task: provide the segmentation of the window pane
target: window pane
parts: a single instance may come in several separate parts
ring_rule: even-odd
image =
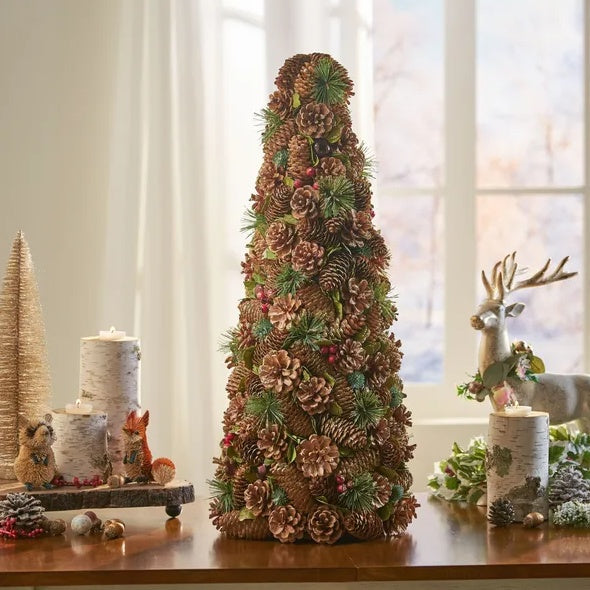
[[[375,91],[376,148],[379,161],[379,183],[383,186],[420,186],[427,187],[440,186],[442,182],[443,152],[443,15],[442,0],[376,0],[374,13],[375,31],[374,35],[375,69],[374,73]]]
[[[489,187],[582,185],[583,179],[583,0],[479,0],[477,4],[477,161],[478,187]]]
[[[443,282],[442,199],[434,196],[384,198],[380,202],[378,225],[382,228],[383,235],[391,250],[392,258],[390,269],[390,279],[395,291],[399,313],[399,321],[394,324],[393,328],[397,337],[401,338],[404,355],[401,372],[402,379],[413,382],[438,382],[442,380],[443,366],[443,315],[444,311]]]
[[[488,276],[494,263],[513,251],[517,251],[517,261],[520,268],[529,267],[522,279],[540,269],[548,258],[552,259],[552,269],[565,256],[570,255],[567,269],[580,271],[580,275],[556,284],[521,290],[507,298],[508,302],[520,301],[526,304],[526,310],[517,318],[508,318],[508,329],[511,342],[522,339],[530,343],[535,353],[544,360],[547,370],[551,372],[574,372],[582,370],[583,356],[583,289],[584,279],[581,272],[583,268],[583,200],[582,195],[534,196],[493,195],[489,196],[479,196],[477,204],[478,268],[485,269]],[[484,299],[484,290],[480,283],[479,299]]]

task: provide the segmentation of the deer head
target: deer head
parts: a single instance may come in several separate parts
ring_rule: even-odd
[[[491,363],[503,360],[511,354],[509,341],[505,323],[507,317],[517,317],[525,308],[524,303],[513,303],[508,305],[504,302],[508,295],[520,289],[545,285],[567,279],[577,274],[577,272],[563,272],[569,257],[565,257],[550,274],[546,275],[552,260],[548,259],[541,269],[527,278],[519,281],[515,281],[517,275],[522,274],[526,269],[519,271],[516,261],[516,251],[494,264],[489,280],[483,270],[481,275],[483,284],[488,297],[481,303],[477,311],[471,318],[471,324],[474,329],[482,331],[482,337],[479,353],[479,369],[482,374]]]

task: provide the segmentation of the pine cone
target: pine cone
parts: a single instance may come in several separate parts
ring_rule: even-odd
[[[313,478],[309,479],[309,488],[311,493],[314,498],[324,498],[327,503],[334,504],[337,499],[337,485],[332,474],[330,476],[322,478]]]
[[[10,518],[15,520],[14,527],[19,530],[28,531],[40,527],[40,523],[45,517],[44,515],[45,509],[41,504],[40,500],[24,492],[8,493],[5,499],[0,501],[0,522]]]
[[[330,291],[339,287],[344,284],[351,274],[354,264],[354,260],[351,254],[347,251],[341,250],[331,256],[326,264],[322,269],[319,276],[319,281],[321,288],[325,291]]]
[[[322,176],[346,176],[346,168],[340,159],[333,157],[325,157],[320,160],[319,169]]]
[[[412,413],[407,409],[405,405],[401,404],[394,409],[392,413],[392,419],[397,422],[406,426],[411,427],[412,425]],[[590,489],[590,481],[588,485]],[[590,502],[590,496],[589,499]]]
[[[359,143],[358,138],[350,126],[347,126],[343,128],[340,139],[339,144],[341,151],[342,151],[349,155],[356,149]]]
[[[352,337],[361,332],[366,325],[366,317],[363,315],[354,314],[350,314],[341,319],[338,325],[338,329],[343,337],[348,338]]]
[[[290,139],[297,133],[296,122],[292,119],[286,120],[266,142],[264,146],[264,152],[267,157],[273,158],[278,151],[288,148]]]
[[[377,509],[387,504],[392,492],[392,488],[391,484],[387,478],[377,473],[373,473],[372,476],[376,484],[375,489],[375,496],[373,500],[373,506]]]
[[[309,99],[313,94],[315,86],[315,67],[317,62],[309,62],[303,65],[300,70],[294,81],[294,89],[300,96],[304,100]]]
[[[312,283],[299,289],[298,296],[303,303],[305,309],[315,315],[324,316],[329,321],[335,319],[335,312],[334,305],[330,297],[325,294],[317,284]]]
[[[353,178],[362,178],[364,173],[366,162],[366,158],[365,154],[362,149],[357,148],[349,152],[349,156],[350,168]]]
[[[269,99],[268,108],[279,116],[283,120],[287,118],[291,112],[293,99],[292,94],[289,90],[283,90],[279,89],[270,94]]]
[[[344,531],[340,513],[328,507],[322,507],[313,512],[307,523],[307,530],[311,537],[316,543],[333,544],[337,542],[341,537]]]
[[[306,138],[295,134],[289,141],[288,147],[289,153],[287,171],[290,176],[295,179],[300,178],[306,178],[306,170],[312,166],[311,157],[310,146]]]
[[[244,494],[246,508],[252,512],[256,516],[267,516],[271,502],[271,489],[268,481],[259,479],[248,485]]]
[[[328,133],[332,129],[334,121],[334,116],[330,108],[325,104],[321,104],[310,102],[302,107],[296,117],[296,122],[301,134],[315,138],[320,137]]]
[[[384,465],[395,469],[404,463],[407,444],[407,436],[405,440],[391,439],[385,442],[380,448],[381,463]]]
[[[320,432],[328,437],[335,443],[340,446],[344,446],[354,450],[358,450],[366,448],[368,443],[367,435],[365,431],[357,427],[351,422],[345,419],[328,416],[322,416],[320,423]]]
[[[344,310],[349,314],[360,314],[372,304],[373,300],[373,292],[367,280],[363,279],[349,278],[347,285],[347,289],[345,295]]]
[[[276,424],[271,424],[259,431],[258,436],[258,447],[263,453],[266,459],[281,460],[287,451],[288,443],[284,431]]]
[[[281,408],[283,412],[285,426],[289,433],[293,434],[300,437],[306,438],[311,435],[314,431],[310,416],[295,403],[290,399],[281,400]]]
[[[325,373],[330,371],[331,366],[326,361],[325,357],[305,345],[297,343],[293,345],[290,349],[293,355],[300,359],[302,365],[311,373],[317,375],[324,375]]]
[[[269,516],[268,522],[269,528],[274,537],[278,539],[281,543],[290,543],[302,538],[305,530],[305,518],[291,505],[277,507],[273,509]]]
[[[303,240],[320,243],[325,247],[337,246],[340,238],[339,235],[328,232],[325,222],[319,218],[314,220],[308,219],[299,220],[298,229],[299,237]]]
[[[389,421],[385,418],[381,418],[375,427],[373,435],[376,441],[379,445],[383,445],[387,442],[391,435],[391,430],[389,425]]]
[[[261,309],[261,303],[256,299],[243,299],[238,306],[241,320],[248,323],[252,325],[259,321],[263,316]]]
[[[362,279],[367,279],[371,283],[377,283],[382,277],[382,272],[377,268],[372,266],[370,262],[366,257],[362,256],[357,256],[355,260],[355,272],[358,277]]]
[[[233,510],[219,516],[216,520],[215,524],[218,530],[231,537],[242,539],[261,540],[268,538],[270,535],[267,519],[260,517],[253,519],[240,520],[240,510]]]
[[[248,486],[251,483],[248,476],[250,472],[249,466],[241,464],[236,471],[233,480],[233,504],[236,509],[240,509],[245,506],[245,501],[244,494]]]
[[[338,369],[344,373],[347,374],[357,371],[364,365],[366,358],[366,354],[361,343],[349,338],[342,343],[339,348],[339,352],[337,362]]]
[[[345,415],[349,413],[355,408],[355,397],[354,390],[349,385],[346,379],[337,376],[333,389],[332,396],[334,400],[343,411]]]
[[[265,355],[259,373],[259,377],[265,388],[270,389],[279,394],[284,391],[287,392],[292,391],[299,381],[301,370],[301,365],[300,361],[285,350],[280,350],[271,352]]]
[[[269,161],[265,161],[260,169],[256,183],[257,192],[263,195],[271,194],[279,187],[284,186],[284,175],[277,168],[273,162]]]
[[[291,248],[295,238],[295,233],[292,225],[284,223],[280,221],[275,221],[270,224],[266,233],[266,243],[270,249],[281,259],[288,259],[291,253]]]
[[[338,464],[339,456],[339,451],[337,446],[328,437],[312,434],[309,438],[298,445],[296,451],[297,451],[296,460],[297,465],[305,477],[324,477],[332,473]]]
[[[231,430],[232,430],[244,413],[246,399],[242,394],[238,393],[232,397],[224,413],[223,420],[223,430],[226,435]]]
[[[406,492],[412,487],[413,483],[413,477],[408,469],[404,467],[389,471],[386,475],[393,485],[400,485]]]
[[[376,512],[351,512],[344,517],[344,527],[351,535],[361,540],[369,540],[378,538],[384,536],[385,532],[383,526],[383,522]]]
[[[239,454],[245,462],[251,465],[257,465],[262,464],[264,458],[257,444],[257,437],[255,433],[256,423],[254,419],[250,427],[251,429],[247,437],[239,438],[234,445]]]
[[[377,352],[374,354],[369,356],[367,363],[368,373],[368,382],[370,387],[375,390],[383,386],[390,376],[392,372],[390,357],[385,356],[382,352]]]
[[[244,365],[240,364],[233,368],[226,385],[226,390],[230,398],[238,394],[245,391],[247,379],[251,372]]]
[[[385,533],[389,536],[396,536],[404,532],[415,517],[416,519],[416,510],[420,505],[414,496],[410,496],[408,497],[404,497],[398,501],[395,505],[390,518],[384,524]]]
[[[312,220],[317,218],[319,213],[319,196],[318,191],[310,187],[306,186],[295,190],[290,201],[290,206],[292,211],[292,215],[297,219],[305,219]]]
[[[374,303],[366,312],[367,325],[369,328],[371,333],[371,337],[376,340],[381,336],[384,331],[388,326],[386,326],[383,315],[380,309],[378,304]]]
[[[572,465],[568,465],[559,469],[552,479],[549,491],[549,502],[551,506],[558,506],[568,501],[577,500],[585,503],[590,502],[590,481],[584,479],[580,470]]]
[[[270,222],[274,221],[290,212],[290,203],[292,194],[290,189],[283,184],[275,188],[269,197],[264,212],[266,219]]]
[[[338,472],[346,479],[351,479],[363,473],[373,471],[379,459],[379,456],[376,450],[371,448],[358,451],[351,457],[342,458],[339,465]]]
[[[309,61],[310,56],[306,54],[296,54],[286,60],[279,70],[275,82],[276,86],[280,89],[285,90],[289,90],[293,88],[295,80],[302,66]]]
[[[287,332],[279,330],[280,329],[274,328],[269,334],[265,340],[265,344],[266,343],[270,345],[271,349],[278,350],[282,348],[285,340],[287,336]]]
[[[278,486],[284,489],[292,505],[301,513],[307,513],[313,510],[315,503],[307,484],[300,471],[296,468],[294,464],[276,463],[271,468],[271,474]]]
[[[488,520],[493,524],[498,527],[506,526],[510,524],[514,521],[515,514],[514,507],[511,501],[506,498],[498,498],[489,505],[488,512]]]
[[[372,194],[370,182],[363,178],[356,180],[353,182],[355,190],[355,209],[358,211],[363,211],[369,208],[371,204],[371,200]]]
[[[303,241],[296,245],[292,253],[292,265],[294,269],[303,272],[308,275],[312,275],[318,272],[323,262],[324,248],[316,243]]]
[[[237,338],[239,348],[242,349],[249,348],[255,344],[255,340],[251,330],[251,325],[241,321],[238,327]]]
[[[297,312],[302,304],[301,300],[289,293],[284,297],[278,297],[274,299],[273,304],[269,307],[268,317],[274,327],[280,330],[288,330],[291,328],[293,320],[297,317]]]
[[[301,382],[296,392],[296,395],[302,407],[308,414],[313,415],[326,411],[328,403],[331,401],[332,386],[329,385],[323,377],[312,377],[307,381]]]

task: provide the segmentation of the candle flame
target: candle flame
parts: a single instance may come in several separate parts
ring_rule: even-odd
[[[82,402],[81,401],[80,399],[76,399],[75,405],[77,409],[78,408],[80,407]]]
[[[116,328],[113,326],[110,327],[110,332],[113,333],[116,331]]]

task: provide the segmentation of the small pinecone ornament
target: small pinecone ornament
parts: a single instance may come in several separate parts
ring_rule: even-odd
[[[291,543],[302,538],[305,530],[305,520],[301,514],[291,505],[279,506],[273,509],[269,516],[268,522],[270,531],[281,543]]]
[[[364,365],[366,358],[366,354],[361,343],[351,339],[347,339],[339,348],[339,355],[337,363],[339,369],[346,374],[349,374],[359,370]]]
[[[367,433],[350,421],[343,418],[334,417],[323,415],[320,425],[320,431],[325,435],[332,439],[335,443],[358,451],[365,448],[368,443]]]
[[[271,251],[275,253],[280,258],[287,258],[291,252],[291,247],[294,240],[295,236],[292,226],[279,221],[275,221],[270,224],[266,233],[266,243]]]
[[[45,510],[38,499],[24,492],[17,493],[9,493],[4,500],[0,500],[0,522],[10,519],[15,519],[14,526],[17,530],[29,531],[39,527],[43,523]]]
[[[256,481],[247,486],[244,496],[246,508],[252,512],[256,516],[264,516],[268,514],[268,510],[271,502],[271,490],[268,481],[264,480],[256,480]]]
[[[279,89],[272,93],[269,98],[268,108],[275,113],[282,119],[287,118],[292,109],[292,93],[286,90]]]
[[[296,393],[296,396],[300,403],[303,410],[312,415],[322,413],[326,410],[331,398],[332,387],[328,384],[324,378],[320,377],[311,377],[309,380],[301,383]]]
[[[345,311],[349,314],[361,314],[366,309],[371,306],[373,299],[373,292],[367,280],[363,279],[361,280],[354,278],[348,280],[347,289],[347,297],[345,303]]]
[[[383,522],[376,512],[350,512],[344,519],[344,525],[346,530],[353,536],[361,540],[369,540],[378,538],[384,535],[384,529]]]
[[[490,504],[488,512],[488,518],[489,522],[498,527],[506,526],[510,524],[514,521],[515,513],[514,507],[511,501],[505,498],[499,498]]]
[[[346,168],[340,159],[332,157],[324,157],[320,162],[319,167],[322,175],[327,176],[342,176],[346,174]]]
[[[273,304],[269,307],[268,317],[273,326],[279,330],[288,330],[291,326],[293,321],[296,317],[302,303],[301,300],[289,293],[284,297],[278,297],[274,299]]]
[[[231,537],[242,539],[262,540],[268,538],[271,534],[268,527],[268,519],[260,517],[250,519],[240,520],[240,510],[234,510],[220,515],[214,521],[216,528]]]
[[[567,466],[560,469],[554,476],[550,485],[549,496],[549,502],[551,506],[558,506],[570,500],[577,500],[585,503],[590,502],[590,481],[584,479],[582,473],[574,466]]]
[[[322,507],[314,512],[309,519],[307,526],[308,533],[315,542],[325,544],[333,544],[339,540],[343,533],[344,529],[340,514],[336,511],[327,507]]]
[[[321,288],[325,291],[330,291],[342,285],[348,279],[354,265],[354,261],[351,254],[346,251],[339,251],[333,255],[322,269],[319,276],[319,281]]]
[[[329,132],[333,128],[334,116],[329,107],[325,104],[320,104],[311,102],[301,108],[296,118],[296,122],[301,133],[314,138],[322,136]]]
[[[282,429],[276,424],[271,424],[259,431],[257,447],[263,452],[265,458],[275,460],[279,460],[283,457],[287,450],[288,442]]]
[[[309,438],[298,445],[296,459],[297,466],[306,478],[325,477],[334,471],[339,461],[339,451],[337,446],[326,436],[312,434]]]
[[[314,242],[302,241],[293,249],[292,256],[292,265],[295,270],[300,271],[308,275],[312,275],[318,272],[323,262],[324,252],[324,248],[320,245]]]
[[[416,509],[420,506],[415,497],[413,496],[408,496],[402,498],[395,504],[390,518],[383,523],[386,535],[391,536],[401,535],[408,527],[412,520],[416,518]]]
[[[296,189],[290,201],[290,205],[293,217],[299,220],[306,219],[310,221],[316,219],[319,213],[319,196],[316,190],[306,186]]]
[[[299,381],[301,369],[301,365],[300,361],[285,350],[269,352],[264,358],[261,365],[259,377],[264,387],[273,391],[279,394],[284,391],[288,392],[293,390]]]

